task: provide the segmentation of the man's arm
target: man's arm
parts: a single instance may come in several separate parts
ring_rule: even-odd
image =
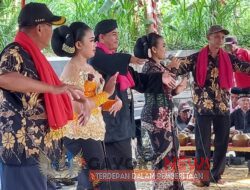
[[[164,83],[161,81],[165,81],[167,75],[165,74],[159,73],[149,74],[149,75],[136,72],[133,68],[128,66],[130,61],[134,57],[128,54],[119,53],[115,54],[111,54],[107,55],[101,50],[97,48],[97,51],[95,57],[90,60],[89,63],[98,71],[105,75],[109,75],[109,76],[114,74],[117,72],[122,75],[126,75],[128,71],[129,70],[135,82],[135,90],[140,91],[138,92],[159,93],[163,93],[162,84]],[[140,64],[140,61],[136,61]],[[171,84],[173,83],[172,81]]]
[[[156,93],[156,94],[160,93],[164,93],[164,88],[168,88],[171,90],[175,88],[175,79],[170,75],[173,75],[166,72],[162,73],[146,73],[148,74],[140,73],[136,72],[132,67],[129,67],[129,71],[132,76],[135,83],[135,86],[132,88],[134,89],[141,93]]]
[[[40,81],[24,76],[23,71],[24,59],[20,51],[21,48],[16,47],[16,45],[14,45],[10,44],[3,52],[1,55],[0,60],[0,88],[1,88],[12,91],[24,93],[30,92],[43,93],[47,92],[48,93],[61,93],[67,90],[67,85],[56,86],[50,85]]]
[[[132,88],[141,93],[162,93],[164,92],[163,89],[164,88],[162,80],[162,73],[149,73],[147,74],[143,73],[139,73],[136,71],[131,67],[129,67],[129,71],[132,76],[135,83],[135,86]]]
[[[237,57],[231,54],[229,54],[229,55],[232,65],[234,71],[237,72],[246,73],[244,74],[250,75],[250,63],[244,61],[240,61]]]
[[[24,58],[22,56],[20,52],[20,48],[15,47],[17,46],[9,45],[3,52],[0,57],[0,88],[12,91],[24,93],[32,92],[41,93],[49,93],[58,94],[68,92],[71,94],[74,99],[79,97],[78,96],[78,95],[74,93],[74,90],[79,88],[72,86],[74,85],[67,85],[63,84],[59,86],[55,86],[53,85],[47,84],[38,80],[33,79],[29,77],[26,77],[23,71]]]
[[[198,53],[194,53],[196,54],[193,54],[184,58],[181,58],[181,62],[178,69],[174,68],[171,69],[171,71],[177,75],[184,75],[192,71],[193,71],[194,67],[194,65],[195,65],[197,61]]]
[[[41,93],[54,93],[58,92],[58,90],[55,86],[49,85],[45,83],[25,76],[19,73],[15,72],[9,72],[11,73],[7,73],[0,75],[0,87],[7,90],[24,93],[32,92]]]
[[[98,71],[106,75],[113,75],[117,72],[124,75],[127,74],[128,68],[129,62],[130,64],[131,55],[122,53],[109,54],[105,54],[103,51],[98,48],[97,47],[95,56],[89,60],[89,63]]]
[[[136,64],[140,64],[138,65],[144,64],[146,60],[135,57],[129,54],[124,53],[120,53],[108,54],[104,53],[103,51],[98,48],[97,47],[95,56],[89,60],[89,63],[97,70],[102,73],[106,75],[114,75],[117,71],[118,73],[123,75],[127,74],[129,64],[131,63]]]

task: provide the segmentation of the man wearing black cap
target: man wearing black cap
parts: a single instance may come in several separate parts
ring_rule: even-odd
[[[133,108],[133,100],[129,100],[128,97],[127,89],[132,88],[140,92],[162,93],[163,82],[170,88],[175,87],[175,80],[166,73],[162,74],[160,73],[156,73],[148,75],[135,72],[132,68],[128,66],[130,62],[133,63],[140,63],[146,61],[127,54],[119,53],[115,53],[118,47],[118,43],[119,41],[116,21],[112,19],[104,20],[98,23],[95,28],[95,37],[97,42],[97,47],[96,54],[92,60],[90,60],[90,64],[101,73],[106,80],[115,73],[119,71],[118,82],[113,98],[117,96],[122,102],[122,107],[119,112],[116,113],[115,117],[108,112],[103,112],[104,120],[106,124],[105,146],[107,153],[108,161],[110,164],[109,168],[113,170],[133,170],[132,161],[132,157],[131,138],[135,136],[135,126]],[[135,189],[135,185],[133,181],[129,182],[120,182],[111,182],[111,189],[117,190],[128,189],[132,190]],[[165,76],[169,79],[168,82],[164,80]],[[120,108],[121,105],[113,105]]]
[[[181,63],[177,72],[179,76],[185,74],[188,72],[192,72],[194,79],[194,92],[193,97],[195,117],[196,123],[195,127],[196,155],[197,163],[195,166],[195,172],[202,177],[194,182],[194,185],[201,187],[205,186],[209,186],[210,182],[222,183],[221,176],[223,173],[225,166],[225,158],[227,150],[229,135],[230,124],[229,109],[229,101],[230,95],[229,90],[233,84],[233,71],[243,72],[250,75],[250,65],[246,62],[242,62],[234,56],[226,52],[221,48],[224,44],[225,35],[229,35],[228,31],[219,25],[212,25],[207,32],[208,45],[200,50],[199,52],[187,57],[185,61]],[[211,135],[211,127],[212,123],[215,135],[215,144],[214,142],[215,150],[213,156],[213,166],[210,173],[210,157]]]
[[[242,61],[250,62],[250,51],[246,49],[241,48],[239,47],[237,38],[234,36],[229,36],[225,38],[225,48],[228,52],[233,54],[234,55],[239,59]],[[246,74],[235,72],[235,80],[236,84],[235,85],[240,88],[249,88],[250,86],[250,76],[247,76]]]
[[[238,102],[239,108],[230,114],[231,121],[231,125],[233,128],[233,126],[235,127],[235,131],[233,132],[241,131],[244,133],[250,133],[250,88],[248,88],[242,89],[239,91],[238,92]]]
[[[70,91],[73,92],[74,87],[61,84],[46,58],[42,55],[41,50],[48,46],[52,35],[52,25],[59,25],[65,23],[65,18],[53,15],[45,4],[35,3],[28,3],[21,11],[18,18],[19,30],[15,38],[15,42],[7,45],[0,55],[0,111],[1,109],[0,124],[1,129],[0,138],[0,156],[3,167],[1,178],[1,185],[3,190],[13,190],[17,189],[24,190],[43,190],[47,189],[47,178],[41,174],[38,165],[38,157],[39,151],[50,157],[55,155],[58,142],[54,141],[49,134],[51,128],[61,127],[66,121],[72,117],[70,112],[71,106],[69,98],[65,93]],[[60,110],[66,112],[64,113],[57,112]],[[57,114],[54,118],[53,114]]]

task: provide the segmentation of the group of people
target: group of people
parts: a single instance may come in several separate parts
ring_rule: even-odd
[[[211,26],[207,33],[208,45],[198,52],[181,60],[174,58],[167,67],[161,63],[165,59],[166,49],[164,39],[160,34],[152,33],[140,37],[135,44],[134,55],[123,53],[117,53],[119,39],[117,22],[112,19],[100,21],[95,27],[94,31],[84,22],[74,22],[69,25],[65,25],[66,18],[54,15],[45,4],[37,3],[29,3],[22,8],[18,18],[19,29],[13,43],[8,44],[2,52],[0,58],[0,106],[1,112],[0,121],[0,153],[2,166],[1,183],[2,190],[25,189],[32,189],[42,190],[49,189],[47,185],[47,176],[42,174],[39,168],[39,156],[42,154],[52,160],[56,160],[61,155],[62,145],[75,156],[80,155],[84,164],[78,176],[77,190],[86,189],[136,189],[134,181],[102,181],[95,177],[93,171],[126,170],[133,171],[131,139],[135,136],[135,125],[133,113],[133,98],[130,88],[145,94],[145,104],[142,114],[142,127],[148,131],[155,155],[153,163],[156,172],[164,167],[163,161],[166,157],[171,160],[178,156],[178,141],[174,125],[172,109],[173,108],[172,97],[185,89],[187,79],[184,77],[181,83],[176,85],[176,76],[183,75],[192,72],[194,79],[194,110],[195,122],[196,156],[199,163],[202,167],[196,168],[195,172],[209,174],[208,178],[198,180],[193,183],[197,186],[209,186],[210,182],[220,183],[225,166],[225,158],[230,129],[229,106],[229,90],[233,85],[233,71],[242,72],[250,75],[250,64],[239,59],[235,56],[226,52],[221,48],[224,43],[224,38],[230,32],[218,25]],[[70,61],[66,65],[59,79],[41,51],[51,43],[55,55],[63,57],[70,57]],[[210,174],[210,166],[203,165],[202,159],[209,159],[211,128],[213,122],[215,137],[214,165]],[[129,64],[144,64],[142,73],[138,73]],[[168,188],[179,188],[179,183],[170,183]],[[52,32],[52,25],[60,26]]]
[[[68,151],[75,155],[81,153],[85,164],[78,177],[78,189],[136,189],[133,181],[127,183],[117,182],[106,183],[96,179],[90,180],[90,170],[125,169],[132,169],[132,153],[130,141],[134,134],[134,123],[131,111],[133,106],[132,101],[128,99],[127,89],[133,88],[141,92],[162,93],[164,87],[173,88],[176,82],[169,72],[148,74],[138,73],[129,66],[130,63],[141,64],[146,61],[128,54],[116,53],[118,46],[118,34],[116,21],[111,19],[102,21],[97,24],[94,31],[83,22],[74,22],[68,26],[64,25],[66,18],[52,14],[45,4],[35,3],[28,3],[21,11],[18,18],[19,29],[14,42],[6,46],[1,55],[0,83],[1,89],[1,137],[2,189],[47,189],[47,176],[42,175],[39,169],[39,154],[43,154],[50,159],[56,160],[61,152],[61,140]],[[48,46],[51,40],[53,52],[59,56],[67,56],[72,58],[65,67],[60,80],[58,78],[41,50]],[[52,32],[52,25],[62,25],[56,29]],[[86,64],[88,59],[91,64]],[[94,165],[93,160],[98,160]]]

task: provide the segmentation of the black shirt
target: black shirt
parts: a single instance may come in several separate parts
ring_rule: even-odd
[[[250,110],[248,110],[245,114],[240,108],[236,110],[230,114],[231,124],[231,126],[235,126],[236,131],[237,130],[240,130],[244,132],[245,133],[250,133]]]
[[[99,48],[97,48],[95,56],[89,62],[96,70],[102,74],[104,78],[107,82],[108,78],[117,72],[124,75],[129,71],[134,79],[135,85],[134,89],[142,93],[147,92],[163,93],[162,74],[160,73],[154,73],[149,75],[141,73],[136,72],[133,68],[128,66],[131,56],[132,55],[120,53],[112,54],[106,54]],[[135,132],[134,111],[133,98],[129,101],[127,91],[120,91],[118,84],[114,93],[111,98],[114,99],[116,95],[122,100],[123,106],[119,112],[117,113],[115,117],[107,112],[103,112],[103,115],[106,126],[105,142],[114,142],[124,140],[135,136]]]

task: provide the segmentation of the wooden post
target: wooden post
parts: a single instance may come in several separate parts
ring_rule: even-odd
[[[146,4],[147,8],[147,20],[152,23],[149,24],[148,29],[148,33],[153,32],[159,33],[158,32],[158,24],[157,7],[157,0],[146,0],[147,6]]]

